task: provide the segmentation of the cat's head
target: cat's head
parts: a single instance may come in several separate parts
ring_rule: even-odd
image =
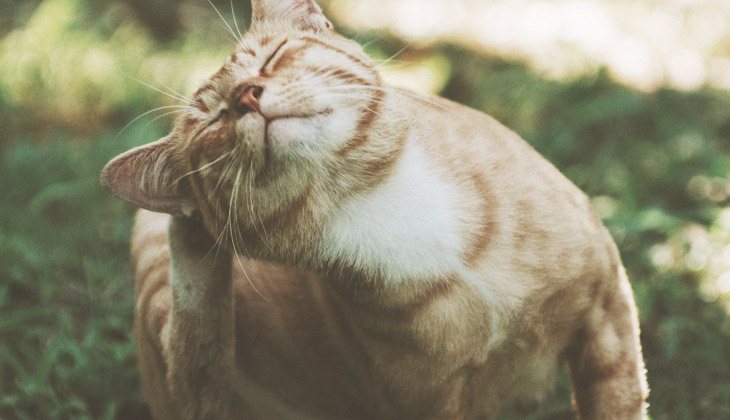
[[[176,122],[170,134],[161,140],[130,151],[112,160],[103,171],[102,183],[116,195],[140,207],[176,215],[198,213],[213,221],[208,226],[230,223],[231,207],[250,205],[265,212],[301,193],[312,176],[338,178],[344,160],[377,163],[378,157],[366,155],[375,149],[364,144],[363,135],[378,117],[384,94],[376,67],[358,44],[337,34],[314,0],[252,0],[253,15],[251,28],[222,67],[194,95],[194,102]]]

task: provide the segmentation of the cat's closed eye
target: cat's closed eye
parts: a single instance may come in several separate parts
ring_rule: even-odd
[[[268,59],[264,63],[261,67],[260,72],[261,75],[269,75],[273,72],[274,68],[271,67],[271,64],[276,62],[275,58],[280,58],[285,51],[283,51],[284,47],[289,43],[289,39],[284,39],[276,48],[270,55]]]

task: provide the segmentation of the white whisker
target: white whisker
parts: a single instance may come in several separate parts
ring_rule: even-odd
[[[253,192],[254,185],[253,184],[254,179],[253,172],[253,161],[251,161],[248,174],[247,192],[248,198],[247,202],[249,203],[249,213],[255,230],[260,239],[269,250],[269,251],[273,252],[273,249],[272,249],[268,239],[268,235],[261,215],[256,213],[254,209]],[[256,221],[257,216],[265,236],[262,237],[258,229]]]
[[[146,124],[147,125],[148,125],[158,120],[167,116],[175,114],[178,114],[183,111],[179,110],[175,110],[177,111],[172,111],[164,113],[155,117]]]
[[[173,95],[183,101],[189,104],[193,105],[195,102],[193,99],[180,93],[176,91],[170,87],[164,84],[160,84],[160,86],[164,88]]]
[[[241,32],[240,28],[238,24],[236,15],[233,3],[233,0],[229,0],[233,19],[235,28],[237,32],[239,40],[243,40],[243,36]]]
[[[207,169],[222,161],[224,158],[228,157],[233,154],[233,150],[225,153],[213,161],[208,163],[201,167],[197,169],[191,171],[181,176],[173,182],[173,186],[179,182],[183,179],[198,172],[202,172]]]
[[[390,57],[385,60],[384,60],[376,65],[376,68],[381,68],[386,65],[397,57],[410,47],[412,44],[412,42],[410,42],[407,44],[397,52]]]
[[[228,223],[230,226],[230,232],[232,244],[237,261],[248,282],[256,293],[262,298],[267,301],[271,301],[261,293],[247,273],[240,258],[240,254],[236,250],[236,237],[234,237],[233,226],[232,221],[235,221],[237,236],[242,246],[243,246],[243,240],[240,233],[239,216],[237,211],[238,207],[238,194],[240,190],[243,167],[240,167],[237,173],[233,188],[229,205],[228,218],[229,218]]]
[[[194,102],[193,100],[177,93],[168,88],[174,93],[170,93],[163,90],[148,83],[136,78],[131,78],[141,84],[151,89],[177,101],[184,102],[191,106]]]
[[[236,42],[240,43],[242,40],[237,37],[236,38],[236,34],[218,9],[213,3],[212,0],[208,0],[208,2],[213,8],[218,15],[225,26],[233,37]]]
[[[376,38],[374,38],[369,41],[362,44],[361,43],[361,47],[365,50],[373,44],[374,44],[380,40]]]
[[[124,126],[120,131],[115,138],[115,140],[119,138],[127,129],[139,120],[150,114],[163,110],[176,108],[181,110],[190,108],[188,106],[178,105],[171,105],[169,106],[162,106],[145,112],[135,118]],[[166,112],[163,116],[168,114]]]

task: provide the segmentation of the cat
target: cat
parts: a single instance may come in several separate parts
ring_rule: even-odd
[[[314,0],[253,0],[252,26],[220,70],[194,95],[195,102],[177,119],[169,136],[120,155],[105,166],[101,181],[108,191],[140,207],[132,234],[132,262],[136,276],[135,334],[143,391],[155,419],[307,419],[495,418],[505,404],[537,402],[551,389],[559,362],[568,361],[578,417],[588,419],[645,419],[648,393],[639,339],[637,309],[615,243],[592,210],[588,198],[517,135],[487,115],[441,98],[424,96],[383,85],[378,68],[358,44],[339,35]]]

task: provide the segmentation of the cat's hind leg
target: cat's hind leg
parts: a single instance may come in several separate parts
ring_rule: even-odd
[[[613,280],[588,314],[584,327],[576,337],[568,353],[568,361],[573,382],[575,402],[581,419],[646,419],[646,400],[648,392],[639,338],[638,318],[631,289],[623,268],[620,268],[617,278]]]

